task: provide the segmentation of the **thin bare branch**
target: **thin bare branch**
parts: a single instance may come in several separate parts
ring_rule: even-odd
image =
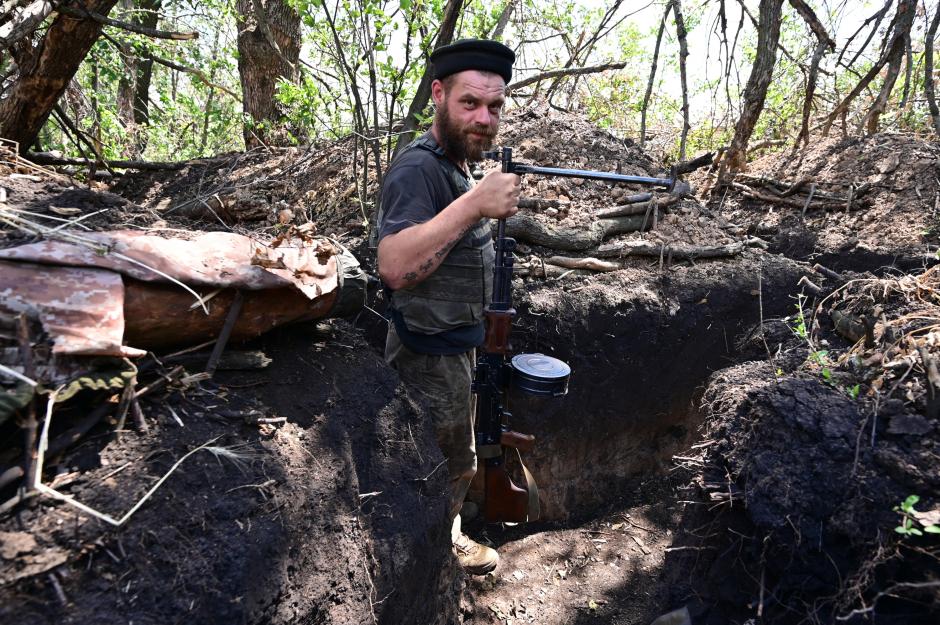
[[[624,63],[609,63],[600,65],[585,67],[565,68],[547,71],[539,74],[511,84],[506,87],[508,93],[545,80],[556,79],[562,77],[576,75],[582,75],[601,72],[611,70],[622,69],[627,65]]]
[[[141,25],[117,20],[83,9],[78,9],[71,7],[60,7],[57,12],[70,16],[85,19],[90,19],[104,25],[139,34],[144,35],[151,38],[184,41],[198,39],[199,34],[196,32],[184,32],[166,31],[148,28]]]

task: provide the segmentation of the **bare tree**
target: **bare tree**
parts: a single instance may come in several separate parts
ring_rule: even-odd
[[[639,138],[639,144],[641,148],[645,145],[646,131],[646,122],[649,103],[653,89],[658,62],[661,43],[665,28],[667,18],[672,8],[672,2],[670,0],[665,9],[657,34],[647,87],[641,107],[641,118]]]
[[[888,100],[895,84],[906,51],[910,46],[910,35],[916,7],[916,0],[899,0],[897,13],[894,22],[894,28],[889,52],[885,56],[887,69],[881,89],[873,104],[862,122],[869,134],[877,133],[880,115],[885,112]]]
[[[886,64],[889,65],[888,73],[876,100],[863,121],[863,125],[867,125],[871,133],[873,128],[877,129],[878,118],[883,111],[897,76],[913,21],[916,0],[899,0],[898,11],[892,23],[892,32],[887,49],[844,99],[839,103],[826,119],[823,129],[823,135],[827,134],[836,119],[846,114],[852,101],[865,90]]]
[[[150,101],[149,94],[152,76],[153,60],[149,58],[142,58],[137,61],[134,102],[134,119],[137,124],[149,124],[149,105]],[[138,10],[133,21],[145,28],[154,29],[157,25],[162,4],[162,0],[137,0]]]
[[[672,8],[674,13],[677,35],[680,47],[679,62],[682,99],[683,126],[681,132],[679,154],[679,161],[684,160],[686,155],[686,145],[688,133],[690,128],[686,62],[689,53],[687,43],[687,32],[682,13],[680,0],[672,0]]]
[[[800,131],[794,143],[795,150],[803,140],[808,145],[809,135],[809,119],[811,114],[814,96],[817,84],[820,63],[827,50],[833,51],[836,45],[812,9],[802,0],[790,0],[790,4],[795,8],[816,36],[817,42],[811,62],[810,70],[807,76]]]
[[[0,103],[0,136],[18,142],[23,154],[33,144],[56,103],[63,93],[101,31],[102,23],[89,17],[79,17],[59,13],[41,39],[34,43],[28,39],[21,39],[20,43],[25,45],[25,49],[21,47],[14,56],[18,73],[15,81]],[[118,0],[86,0],[84,8],[99,15],[107,15]]]
[[[413,138],[418,125],[418,116],[426,107],[431,95],[432,74],[429,62],[402,123],[401,131],[395,149],[395,154],[411,142]],[[452,42],[463,4],[463,0],[448,0],[441,25],[435,45],[435,49],[448,44]]]
[[[237,40],[239,73],[242,87],[244,111],[254,122],[244,128],[244,138],[247,149],[262,144],[284,145],[290,142],[290,137],[284,130],[285,113],[276,99],[277,83],[279,79],[295,80],[301,45],[299,13],[285,0],[236,0],[236,7],[240,15]]]
[[[152,73],[153,60],[146,56],[140,57],[134,52],[133,47],[128,41],[121,41],[119,48],[125,71],[119,81],[117,99],[119,115],[132,138],[131,147],[132,153],[128,156],[137,157],[146,148],[147,134],[140,131],[140,126],[149,123],[149,91]],[[130,24],[151,30],[155,29],[159,20],[159,11],[162,0],[119,0],[122,16]]]
[[[937,105],[933,75],[933,43],[940,21],[940,4],[938,4],[926,35],[925,44],[925,92],[933,125],[938,137],[940,137],[940,110]]]
[[[506,4],[503,9],[498,19],[490,38],[494,40],[501,41],[503,36],[504,31],[510,20],[516,4],[517,0],[507,0]]]
[[[776,61],[776,50],[779,38],[783,0],[761,0],[759,5],[758,38],[756,56],[744,93],[744,101],[742,111],[735,127],[735,132],[729,148],[722,162],[720,173],[720,177],[724,178],[726,173],[739,171],[746,166],[746,149],[751,135],[762,110]]]

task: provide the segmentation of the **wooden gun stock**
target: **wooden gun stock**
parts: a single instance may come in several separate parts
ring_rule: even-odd
[[[514,484],[502,464],[485,466],[485,496],[484,517],[487,522],[506,522],[521,523],[528,521],[529,493]]]
[[[517,448],[520,452],[529,452],[533,450],[535,445],[535,436],[512,431],[502,431],[500,439],[500,444],[505,447]]]
[[[486,326],[485,339],[483,348],[485,352],[493,354],[506,354],[509,349],[509,341],[512,319],[515,314],[515,309],[508,309],[510,310],[498,311],[487,310],[485,314],[486,320]]]

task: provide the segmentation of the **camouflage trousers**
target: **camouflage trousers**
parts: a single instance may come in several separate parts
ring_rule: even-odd
[[[438,444],[447,462],[450,484],[450,496],[449,519],[455,522],[477,468],[474,434],[475,396],[470,392],[475,361],[474,350],[457,355],[433,355],[417,353],[403,346],[393,326],[389,326],[385,354],[386,361],[398,371],[400,378],[410,390],[417,392],[426,404],[432,420]]]

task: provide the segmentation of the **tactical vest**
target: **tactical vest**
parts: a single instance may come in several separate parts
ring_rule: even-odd
[[[495,256],[489,220],[485,218],[479,221],[450,251],[435,271],[425,279],[414,286],[394,291],[391,297],[392,306],[401,314],[408,329],[420,334],[435,334],[464,326],[477,325],[483,321],[485,308],[491,299]],[[451,202],[471,189],[470,183],[447,157],[429,133],[409,145],[406,150],[423,149],[433,153],[450,184],[453,195]]]

